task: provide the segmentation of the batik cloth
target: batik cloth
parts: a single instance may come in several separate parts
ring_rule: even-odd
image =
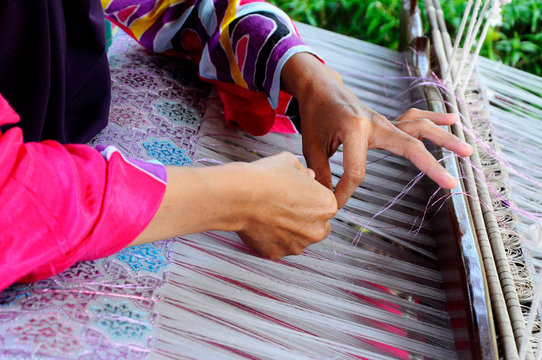
[[[122,28],[146,48],[157,53],[184,54],[198,64],[201,78],[216,85],[224,105],[225,120],[233,129],[238,127],[254,135],[263,135],[271,129],[291,133],[296,131],[289,118],[296,115],[297,105],[289,95],[280,91],[280,79],[282,67],[290,57],[299,52],[314,52],[300,39],[293,23],[286,14],[274,6],[261,0],[101,0],[106,17]]]

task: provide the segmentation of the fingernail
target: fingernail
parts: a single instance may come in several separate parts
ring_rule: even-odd
[[[472,146],[469,144],[465,142],[463,142],[463,145],[466,151],[467,153],[468,151],[469,157],[473,152],[474,150]]]

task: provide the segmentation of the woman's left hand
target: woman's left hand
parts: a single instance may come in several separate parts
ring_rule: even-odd
[[[367,150],[374,148],[384,149],[408,159],[441,187],[451,189],[457,185],[457,180],[448,173],[425,147],[421,139],[427,139],[454,152],[460,156],[468,156],[473,152],[471,147],[437,125],[452,125],[457,119],[455,115],[436,113],[414,109],[409,110],[395,121],[391,122],[361,102],[343,83],[338,73],[323,64],[311,54],[301,53],[295,55],[285,64],[282,74],[283,88],[297,98],[300,107],[301,131],[303,138],[303,151],[308,167],[314,170],[318,181],[331,189],[331,178],[329,159],[342,143],[344,154],[344,173],[335,189],[338,206],[342,207],[365,177],[365,171]]]

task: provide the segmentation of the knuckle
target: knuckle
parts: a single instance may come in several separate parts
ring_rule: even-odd
[[[312,232],[310,239],[310,243],[317,243],[325,239],[329,234],[329,230],[328,225],[329,223],[330,222],[326,221],[321,223],[317,226],[315,226]]]
[[[326,218],[328,218],[328,219],[334,216],[338,210],[338,206],[336,196],[335,198],[334,194],[331,194],[328,198],[328,203],[326,207],[325,206],[326,212]]]
[[[426,125],[417,121],[414,123],[408,124],[411,126],[406,126],[408,127],[401,129],[404,131],[409,135],[417,140],[418,140],[423,138],[424,130],[426,127]]]
[[[423,111],[417,108],[410,108],[405,114],[407,118],[414,119],[418,118],[422,116],[423,116]]]
[[[270,259],[273,260],[280,260],[283,256],[287,255],[282,252],[277,251],[273,251],[265,255]]]
[[[288,161],[290,161],[292,165],[297,165],[301,164],[301,163],[297,157],[292,153],[288,152],[284,153],[286,154]]]
[[[331,225],[330,221],[326,221],[324,225],[322,235],[322,239],[324,239],[328,237],[331,231]]]
[[[353,168],[346,175],[348,181],[356,185],[358,185],[363,182],[363,181],[365,177],[365,168],[362,166],[357,166]]]
[[[278,155],[286,159],[291,161],[291,160],[295,159],[295,157],[292,153],[285,151],[283,151]]]
[[[409,141],[409,146],[415,151],[421,151],[425,150],[425,146],[422,141],[416,138],[412,137],[410,137],[408,141]]]
[[[425,127],[434,127],[435,125],[430,119],[426,118],[421,118],[423,119],[419,119],[419,120],[423,125]]]
[[[267,247],[256,249],[257,252],[264,257],[268,258],[272,260],[278,260],[280,259],[287,254],[287,250],[288,248],[279,242],[271,242],[271,246]]]
[[[330,70],[331,73],[336,79],[341,80],[341,76],[340,76],[339,72],[335,71],[337,70],[331,69],[330,68],[331,72]]]
[[[424,143],[421,140],[415,139],[416,141],[416,150],[420,152],[424,152],[426,151],[426,147]]]
[[[327,238],[330,235],[331,231],[331,223],[332,222],[328,221],[326,223],[325,229],[326,233],[325,237]]]
[[[425,134],[434,134],[442,132],[446,132],[445,131],[441,129],[438,125],[431,120],[426,118],[425,118],[421,120],[422,122],[422,132]]]
[[[293,166],[298,166],[300,163],[296,156],[290,152],[284,151],[277,154],[277,156],[283,164]]]
[[[289,153],[285,151],[281,151],[281,152],[275,155],[278,157],[287,158],[288,154]]]
[[[410,120],[403,120],[405,121],[400,121],[392,122],[393,125],[397,128],[404,132],[406,132],[408,133],[412,125],[412,121]]]
[[[329,190],[328,191],[328,192],[322,203],[320,208],[321,208],[322,215],[326,218],[326,220],[334,216],[338,209],[337,199],[336,198],[334,194]]]
[[[326,221],[319,231],[318,241],[321,241],[325,239],[329,235],[330,229],[328,226],[329,222],[327,221]]]
[[[292,255],[300,255],[304,252],[305,248],[306,247],[299,246],[295,246],[291,248],[290,247],[289,254]]]
[[[425,146],[422,141],[418,139],[411,136],[406,139],[406,143],[403,149],[404,150],[402,155],[405,157],[409,158],[411,160],[417,154],[425,151]]]
[[[375,112],[374,114],[373,112],[371,119],[375,122],[381,123],[384,122],[389,122],[387,118],[384,116],[380,114]]]

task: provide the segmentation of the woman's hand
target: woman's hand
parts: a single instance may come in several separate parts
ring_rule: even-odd
[[[164,198],[157,212],[149,225],[131,245],[135,245],[187,234],[213,230],[236,231],[245,242],[261,255],[274,259],[278,259],[286,255],[299,254],[310,244],[323,240],[331,230],[329,220],[338,211],[334,194],[315,180],[313,171],[304,167],[295,156],[289,153],[283,153],[251,163],[237,163],[205,168],[167,168],[168,176],[168,184]]]
[[[329,221],[335,214],[337,210],[337,204],[332,192],[313,179],[315,175],[313,171],[304,167],[295,156],[289,153],[282,153],[277,155],[260,160],[251,164],[254,174],[247,185],[250,189],[251,197],[247,205],[247,217],[242,229],[238,233],[245,243],[261,254],[274,259],[278,259],[286,255],[299,255],[310,245],[326,238],[330,231],[330,225]]]
[[[472,148],[436,125],[452,125],[456,120],[456,115],[435,113],[412,108],[393,123],[363,104],[342,82],[338,73],[323,64],[313,56],[307,53],[300,53],[293,56],[284,66],[282,76],[284,89],[292,94],[299,101],[303,142],[303,152],[309,167],[315,170],[317,180],[328,188],[332,189],[329,159],[342,143],[344,154],[344,173],[335,189],[335,195],[340,208],[344,205],[357,187],[364,180],[367,150],[374,148],[384,149],[407,158],[440,186],[448,189],[456,187],[457,180],[450,175],[427,150],[420,139],[427,139],[456,153],[461,156],[469,156],[472,152]]]

